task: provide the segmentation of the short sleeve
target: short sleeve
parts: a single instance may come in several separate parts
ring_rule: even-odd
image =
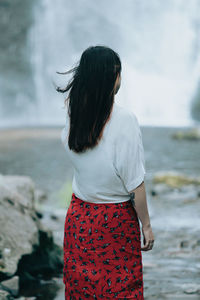
[[[144,181],[145,173],[146,175],[145,164],[144,150],[143,146],[142,135],[137,118],[134,113],[128,116],[127,121],[125,125],[122,130],[118,134],[118,136],[116,141],[115,148],[114,164],[118,177],[119,175],[124,184],[128,192],[130,192],[138,186]]]

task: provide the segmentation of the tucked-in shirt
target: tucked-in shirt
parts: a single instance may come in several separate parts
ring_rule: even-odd
[[[84,201],[95,203],[118,203],[128,201],[130,198],[130,192],[140,185],[143,181],[146,173],[145,166],[145,160],[143,144],[141,131],[136,114],[114,101],[113,108],[109,119],[104,128],[102,137],[98,145],[81,153],[77,153],[68,148],[68,139],[70,120],[67,112],[65,126],[61,132],[61,140],[66,150],[66,154],[72,163],[74,171],[72,183],[72,190],[75,194],[78,197]]]

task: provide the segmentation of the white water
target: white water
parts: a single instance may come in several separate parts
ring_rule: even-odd
[[[122,2],[121,0],[102,1],[84,0],[80,1],[76,0],[41,0],[34,12],[35,18],[35,25],[31,28],[29,41],[31,45],[30,59],[32,64],[36,96],[24,118],[8,120],[5,115],[4,126],[11,124],[15,126],[22,125],[62,125],[65,120],[63,105],[64,95],[56,92],[51,80],[62,85],[68,82],[69,76],[56,75],[56,71],[64,71],[72,67],[79,58],[83,50],[91,45],[102,44],[109,46],[118,52],[122,61],[122,86],[116,97],[117,101],[133,110],[137,115],[141,125],[168,126],[186,126],[194,124],[190,115],[191,100],[196,90],[197,81],[200,76],[200,42],[198,38],[200,29],[198,12],[200,11],[200,0],[169,0],[165,1],[155,0],[148,1],[144,0],[137,1],[127,0]]]

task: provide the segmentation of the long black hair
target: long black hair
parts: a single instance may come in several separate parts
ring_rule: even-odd
[[[56,91],[63,93],[69,91],[68,97],[64,100],[65,106],[68,101],[68,112],[70,119],[70,127],[68,139],[68,144],[70,149],[76,152],[83,152],[87,149],[92,148],[97,145],[102,135],[103,129],[110,116],[113,107],[115,91],[114,86],[118,75],[121,75],[121,63],[119,55],[114,51],[108,47],[99,45],[95,46],[91,46],[82,53],[80,60],[75,67],[68,71],[63,73],[57,72],[59,74],[67,74],[73,72],[73,76],[65,88],[56,87]]]

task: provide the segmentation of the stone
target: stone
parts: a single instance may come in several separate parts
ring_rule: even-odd
[[[38,281],[39,276],[48,276],[50,277],[58,274],[62,271],[63,265],[62,247],[54,243],[52,231],[48,230],[40,221],[41,214],[40,216],[35,208],[35,190],[34,183],[30,177],[20,176],[6,176],[0,175],[0,212],[1,216],[0,221],[0,274],[2,285],[9,284],[9,279],[12,282],[16,282],[16,277],[10,278],[15,275],[19,276],[20,280],[20,284],[30,284],[31,281]],[[12,292],[17,289],[16,286]]]
[[[0,174],[0,189],[3,185],[4,188],[9,187],[9,189],[12,192],[21,196],[18,200],[19,203],[28,209],[32,209],[34,208],[35,200],[35,193],[34,188],[35,190],[35,185],[33,181],[30,177],[26,176],[9,175],[3,176],[5,175]]]
[[[200,294],[200,287],[192,287],[187,289],[186,290],[185,288],[184,293],[189,294]]]
[[[17,276],[15,276],[7,280],[2,281],[1,283],[1,287],[9,292],[14,296],[17,296],[19,291],[19,277]]]
[[[192,245],[192,249],[200,249],[200,241],[198,238],[195,243]]]
[[[155,185],[155,181],[153,187],[151,190],[151,195],[153,196],[157,196],[165,194],[167,194],[171,193],[171,192],[173,189],[164,183],[156,183]]]
[[[181,241],[180,243],[180,247],[183,248],[190,246],[189,245],[189,241],[183,240],[185,241]]]
[[[14,300],[15,299],[12,295],[8,294],[10,293],[4,290],[1,290],[1,287],[0,290],[0,300]]]
[[[200,285],[195,283],[183,283],[185,284],[181,284],[180,287],[183,292],[183,293],[188,294],[200,294]]]
[[[39,245],[38,223],[38,219],[34,209],[34,184],[31,178],[23,176],[4,176],[0,175],[0,211],[1,215],[0,222],[0,235],[1,237],[0,242],[1,256],[0,273],[5,279],[13,275],[16,271],[18,262],[23,255],[32,253],[34,245]]]
[[[36,203],[41,203],[45,201],[46,199],[47,201],[47,195],[44,191],[40,189],[36,189],[35,192],[35,199]]]
[[[56,214],[51,214],[50,217],[51,219],[57,221],[59,219],[58,216],[54,215]]]

